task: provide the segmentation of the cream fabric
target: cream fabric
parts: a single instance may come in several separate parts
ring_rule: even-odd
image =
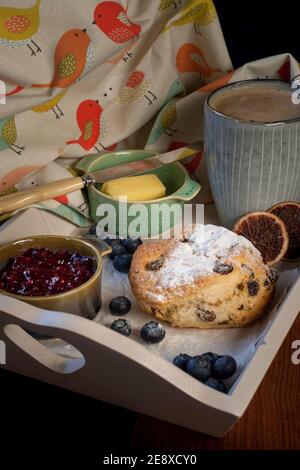
[[[6,87],[6,103],[0,105],[0,192],[13,191],[69,175],[69,169],[81,156],[111,149],[146,148],[163,151],[189,143],[203,141],[203,104],[208,92],[230,80],[258,77],[282,77],[288,79],[291,69],[293,74],[299,73],[298,64],[288,53],[246,65],[233,74],[232,67],[215,8],[211,0],[134,0],[114,1],[76,0],[0,0],[0,78]],[[88,215],[82,195],[73,196],[42,204],[46,208],[58,212],[79,224],[84,223],[78,214]],[[203,179],[199,154],[193,164],[186,163],[192,173],[197,169],[199,177]],[[62,203],[77,210],[72,212],[60,207]]]

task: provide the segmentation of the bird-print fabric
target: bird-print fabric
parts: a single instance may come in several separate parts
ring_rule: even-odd
[[[192,24],[194,28],[196,34],[201,35],[201,26],[205,26],[214,21],[217,15],[214,5],[212,0],[208,0],[200,2],[197,0],[191,0],[183,4],[179,17],[171,21],[166,25],[165,30],[175,26],[181,26],[187,24]]]
[[[32,87],[39,88],[66,88],[74,83],[90,68],[93,57],[92,49],[90,44],[91,40],[85,29],[73,29],[64,33],[59,40],[55,48],[54,59],[54,76],[51,82],[46,84],[33,84]]]
[[[81,146],[84,149],[88,151],[94,148],[96,152],[100,152],[97,146],[97,143],[104,149],[99,139],[104,137],[106,128],[105,119],[103,115],[103,109],[97,100],[85,100],[78,106],[76,115],[78,127],[81,134],[79,138],[74,140],[70,140],[66,142],[66,145],[77,144]]]
[[[146,80],[145,73],[139,70],[136,70],[131,73],[126,82],[120,91],[119,95],[115,99],[115,103],[126,104],[131,104],[137,101],[143,97],[147,100],[150,106],[157,98],[155,94],[150,90],[151,83],[150,79]]]
[[[252,63],[233,71],[214,4],[212,0],[16,0],[0,0],[0,194],[6,194],[76,173],[76,164],[83,155],[132,148],[165,151],[192,143],[201,143],[203,135],[203,104],[208,93],[226,83],[247,78],[281,78],[287,80],[300,73],[297,61],[287,53]],[[42,206],[72,220],[79,225],[86,224],[88,207],[80,191],[71,196],[45,202]],[[197,174],[203,188],[207,187],[202,151],[185,163],[188,172]]]
[[[97,5],[94,11],[94,22],[103,33],[114,42],[120,44],[124,44],[139,35],[142,26],[131,21],[128,16],[127,11],[122,4],[115,1],[103,1]]]

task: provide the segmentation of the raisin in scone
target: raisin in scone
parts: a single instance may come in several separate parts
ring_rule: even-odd
[[[129,277],[132,291],[143,310],[161,320],[166,321],[178,327],[216,328],[239,327],[249,325],[261,317],[270,301],[274,290],[276,281],[273,272],[263,261],[259,252],[247,239],[221,227],[210,225],[198,225],[189,231],[182,240],[162,240],[141,245],[133,256]]]

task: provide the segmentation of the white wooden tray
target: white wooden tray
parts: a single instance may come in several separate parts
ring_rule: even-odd
[[[253,346],[253,353],[242,369],[228,395],[210,389],[176,367],[169,361],[137,342],[116,333],[101,324],[70,314],[42,310],[6,296],[0,295],[0,339],[4,342],[6,349],[6,364],[1,364],[3,368],[87,395],[214,436],[222,437],[242,415],[247,407],[300,309],[300,285],[299,270],[293,269],[282,274],[277,296],[281,303],[274,309],[258,340]],[[35,209],[28,209],[3,226],[0,235],[0,244],[23,236],[49,233],[70,234],[74,232],[73,225],[51,214]],[[25,329],[59,338],[79,351],[77,355],[68,354],[69,345],[65,347],[66,354],[58,353],[53,348],[45,347],[46,342],[39,342],[26,333]]]

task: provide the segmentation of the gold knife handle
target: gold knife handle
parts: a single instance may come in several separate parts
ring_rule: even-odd
[[[24,208],[29,205],[37,203],[63,195],[70,193],[83,188],[85,184],[84,180],[80,177],[73,177],[53,182],[27,190],[18,192],[11,195],[0,197],[0,214],[2,214]]]

